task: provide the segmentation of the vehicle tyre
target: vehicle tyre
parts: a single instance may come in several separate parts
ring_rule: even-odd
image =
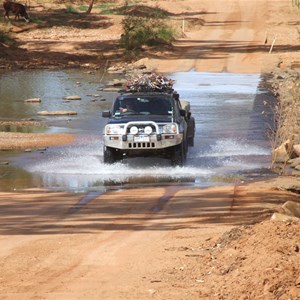
[[[186,156],[185,150],[184,148],[184,144],[183,142],[179,145],[175,146],[173,152],[171,160],[173,166],[183,166],[185,162]]]
[[[195,119],[193,117],[190,117],[189,121],[188,119],[188,145],[192,147],[194,146],[195,127]]]
[[[103,160],[105,164],[113,164],[116,160],[115,152],[112,148],[108,147],[104,147],[103,156]]]

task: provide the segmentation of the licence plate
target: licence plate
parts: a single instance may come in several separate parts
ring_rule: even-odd
[[[148,136],[135,136],[134,138],[134,142],[150,142],[150,137]]]

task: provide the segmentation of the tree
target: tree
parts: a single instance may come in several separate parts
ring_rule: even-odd
[[[94,3],[95,0],[91,0],[87,11],[85,12],[88,14],[90,14],[92,10]]]

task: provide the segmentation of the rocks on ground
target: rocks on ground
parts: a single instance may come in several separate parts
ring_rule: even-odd
[[[273,159],[273,163],[278,167],[286,170],[286,166],[296,169],[291,174],[295,176],[300,176],[300,160],[298,159],[300,156],[300,103],[299,99],[300,93],[300,82],[299,69],[292,67],[296,64],[292,63],[290,65],[286,65],[284,67],[279,67],[272,72],[272,77],[271,82],[272,90],[277,99],[277,104],[274,110],[274,115],[275,129],[271,137],[271,141],[274,146],[272,153]]]

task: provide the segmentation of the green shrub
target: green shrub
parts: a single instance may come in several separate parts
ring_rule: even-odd
[[[80,5],[79,7],[78,5],[78,10],[81,11],[86,12],[88,8],[88,6],[86,5]]]
[[[175,40],[175,32],[173,28],[165,24],[162,24],[157,33],[157,35],[158,39],[163,41],[169,44]]]
[[[2,43],[8,45],[12,45],[14,44],[14,40],[10,37],[9,33],[4,30],[0,28],[0,43]]]
[[[70,5],[67,5],[66,8],[66,12],[72,14],[77,14],[78,13],[77,10]]]
[[[4,32],[0,30],[0,42],[4,43],[5,41],[5,33]]]
[[[112,7],[116,4],[112,3],[102,3],[98,5],[95,7],[101,10],[101,14],[104,15],[109,15],[113,14],[115,9]]]
[[[46,23],[46,21],[41,19],[35,18],[34,19],[30,19],[30,21],[31,23],[40,24]]]
[[[172,27],[168,25],[162,20],[156,18],[140,17],[132,16],[128,16],[122,21],[123,29],[123,33],[120,40],[121,46],[130,51],[135,50],[140,48],[144,45],[148,45],[169,44],[175,39],[175,32]]]

